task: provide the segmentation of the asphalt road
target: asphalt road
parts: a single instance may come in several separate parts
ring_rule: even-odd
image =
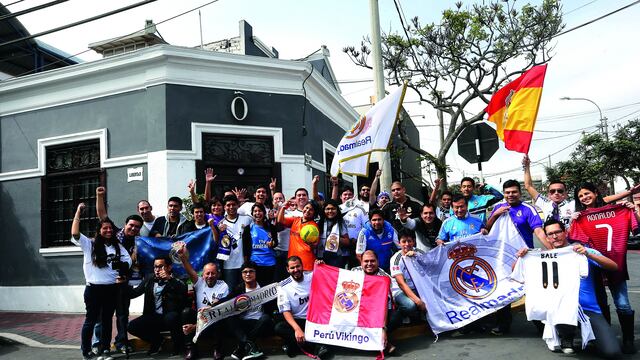
[[[598,357],[592,352],[581,352],[576,355],[568,355],[553,353],[547,350],[543,341],[537,336],[535,327],[527,321],[523,312],[516,312],[514,318],[511,333],[502,337],[498,337],[487,334],[470,335],[454,338],[443,336],[435,343],[433,337],[417,337],[397,342],[396,345],[403,359],[523,359],[537,359],[535,360],[566,358],[594,359]],[[79,350],[46,349],[34,348],[0,340],[0,358],[7,359],[82,359]],[[628,262],[630,275],[629,288],[629,296],[633,308],[640,311],[640,251],[629,251]],[[335,355],[334,359],[370,359],[375,357],[376,353],[340,348]],[[146,357],[144,352],[131,354],[131,359],[177,359],[182,357],[162,355],[151,357]],[[640,314],[635,320],[636,347],[640,348]],[[609,301],[612,309],[614,330],[620,338],[620,329],[611,300]],[[289,359],[279,351],[275,354],[266,353],[270,359]],[[623,357],[628,359],[640,358],[639,354]],[[307,358],[299,354],[298,359]],[[123,355],[117,355],[123,359]]]

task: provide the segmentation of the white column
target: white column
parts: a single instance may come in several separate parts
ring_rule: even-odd
[[[173,157],[166,151],[153,152],[148,154],[148,199],[153,206],[155,215],[166,215],[166,201],[172,196],[177,196],[181,198],[188,196],[187,185],[190,179],[195,179],[195,161],[191,159],[181,159],[178,157]],[[198,191],[203,191],[203,188]]]

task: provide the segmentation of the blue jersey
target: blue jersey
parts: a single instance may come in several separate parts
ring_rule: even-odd
[[[460,219],[455,216],[453,216],[444,221],[437,238],[447,242],[466,237],[479,233],[484,226],[484,224],[482,220],[476,217],[471,216],[468,214],[464,219]]]
[[[522,202],[518,205],[511,207],[508,212],[510,217],[529,248],[533,248],[533,230],[542,227],[542,221],[534,207],[528,204]],[[495,206],[491,214],[492,216],[498,209],[509,205],[508,203],[504,202]]]
[[[489,207],[504,198],[503,194],[499,191],[487,184],[483,188],[490,194],[482,195],[471,195],[468,201],[468,211],[471,216],[476,217],[482,220],[483,224],[486,224],[487,218],[486,212]],[[450,213],[453,218],[453,208],[451,208]]]
[[[272,241],[272,237],[270,233],[261,226],[254,224],[250,225],[251,243],[251,253],[250,260],[254,262],[259,266],[274,266],[276,263],[276,255],[274,250],[270,248],[267,244]]]

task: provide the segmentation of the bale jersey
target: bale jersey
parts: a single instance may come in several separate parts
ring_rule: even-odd
[[[637,229],[638,225],[637,220],[632,210],[623,205],[615,204],[598,208],[582,211],[579,217],[573,221],[570,230],[569,238],[573,240],[582,242],[587,244],[615,262],[618,266],[618,271],[614,272],[605,272],[605,275],[610,282],[617,283],[629,279],[626,263],[626,256],[627,244],[630,231]]]
[[[526,295],[525,308],[528,320],[543,320],[550,321],[552,325],[562,324],[577,325],[577,319],[581,278],[588,277],[588,262],[587,257],[574,252],[572,246],[546,251],[532,250],[518,260],[511,277],[514,280],[525,284],[525,291]]]
[[[291,312],[292,316],[297,319],[305,319],[307,315],[311,285],[313,273],[311,272],[304,272],[302,281],[298,282],[294,280],[291,276],[281,282],[278,287],[277,296],[277,303],[280,314],[287,311]]]

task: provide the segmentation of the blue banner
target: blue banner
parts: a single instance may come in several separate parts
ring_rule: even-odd
[[[191,264],[195,271],[200,272],[204,265],[215,260],[217,252],[217,246],[213,240],[211,228],[207,227],[202,229],[187,233],[174,238],[166,237],[137,237],[136,242],[138,261],[141,270],[143,274],[148,274],[153,273],[153,262],[155,257],[162,256],[169,256],[173,262],[172,271],[174,275],[179,278],[183,278],[188,277],[178,255],[178,251],[181,246],[181,242],[186,243],[189,254],[189,259]]]

